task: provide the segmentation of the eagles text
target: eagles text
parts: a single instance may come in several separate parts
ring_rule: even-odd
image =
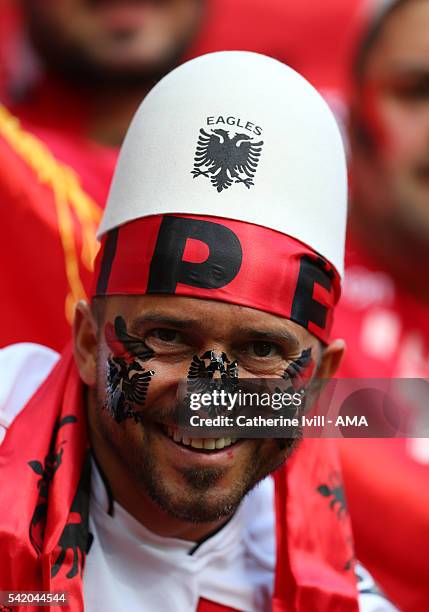
[[[236,126],[243,129],[247,130],[257,135],[261,135],[262,131],[262,128],[249,121],[245,121],[239,118],[232,116],[224,117],[220,115],[216,117],[212,116],[207,117],[207,125],[211,126],[223,124],[223,125]]]

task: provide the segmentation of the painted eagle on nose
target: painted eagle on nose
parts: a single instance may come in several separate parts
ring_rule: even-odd
[[[253,142],[249,135],[242,133],[237,133],[231,138],[225,129],[214,129],[210,135],[204,129],[200,130],[194,161],[194,168],[191,173],[195,179],[202,175],[210,179],[212,184],[219,193],[230,187],[233,182],[242,183],[249,189],[254,184],[253,180],[258,164],[262,149],[263,141]]]

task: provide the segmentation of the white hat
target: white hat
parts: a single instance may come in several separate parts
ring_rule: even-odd
[[[132,122],[122,148],[98,236],[134,219],[166,213],[210,215],[248,222],[276,230],[297,239],[323,256],[342,274],[343,268],[347,200],[347,180],[345,156],[339,129],[327,104],[314,88],[294,70],[275,60],[259,54],[238,51],[212,53],[192,60],[175,69],[158,83],[143,101]]]

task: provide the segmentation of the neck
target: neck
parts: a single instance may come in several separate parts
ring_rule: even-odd
[[[152,532],[162,537],[175,538],[193,542],[199,542],[219,530],[231,517],[225,517],[213,522],[196,524],[183,521],[166,513],[159,505],[152,500],[135,480],[130,472],[129,468],[125,465],[105,440],[94,422],[94,409],[87,410],[89,425],[89,434],[92,450],[98,465],[111,490],[114,500],[139,522]],[[87,400],[89,405],[93,405],[93,400],[88,396]]]
[[[148,80],[141,83],[122,87],[109,85],[93,87],[83,83],[72,83],[51,73],[29,87],[27,95],[20,101],[11,106],[17,110],[19,116],[22,112],[37,123],[41,118],[56,129],[67,130],[85,137],[101,145],[110,146],[119,146],[122,142],[133,115],[151,87],[154,82]],[[66,125],[64,120],[67,116]]]
[[[412,294],[420,301],[425,302],[429,300],[429,287],[425,281],[427,276],[427,259],[428,255],[426,241],[422,245],[415,236],[404,235],[405,231],[403,227],[396,227],[385,219],[378,220],[375,216],[369,216],[358,206],[352,206],[349,222],[349,231],[352,237],[365,247],[365,252],[393,277],[398,286]]]
[[[127,92],[119,88],[115,91],[110,90],[98,90],[88,92],[88,106],[89,110],[88,119],[86,125],[86,136],[100,144],[111,146],[119,146],[122,142],[131,121],[138,107],[150,88],[150,84],[141,88],[132,89]]]

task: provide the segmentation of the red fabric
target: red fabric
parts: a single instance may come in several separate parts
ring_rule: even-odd
[[[159,215],[138,219],[120,227],[115,235],[115,251],[113,261],[106,271],[105,254],[110,244],[108,235],[104,237],[95,265],[95,280],[108,273],[106,289],[101,292],[95,287],[93,293],[103,295],[126,294],[145,294],[151,292],[148,282],[161,225],[166,218],[198,220],[231,230],[241,246],[241,260],[239,269],[231,281],[218,288],[208,288],[182,283],[177,284],[172,292],[176,295],[205,299],[212,299],[253,308],[291,319],[308,328],[324,342],[328,342],[332,319],[332,313],[340,293],[340,278],[331,265],[323,261],[323,268],[334,277],[330,291],[316,283],[312,288],[312,301],[308,305],[302,300],[299,316],[293,314],[301,260],[304,256],[314,261],[323,260],[308,247],[294,239],[274,230],[244,222],[207,216],[174,214],[176,215]],[[207,245],[199,240],[188,240],[180,260],[200,264],[208,258]],[[314,301],[322,306],[326,314],[325,327],[320,327],[314,323],[310,311]],[[175,245],[169,239],[168,252],[162,251],[164,266],[171,265],[166,261]],[[225,263],[225,268],[219,271],[226,276],[229,263]]]
[[[342,499],[342,486],[336,449],[332,441],[325,439],[305,439],[289,461],[287,469],[281,469],[275,473],[276,495],[276,525],[277,557],[273,612],[287,612],[291,610],[329,612],[336,610],[346,612],[358,609],[353,568],[354,562],[352,538],[346,508]],[[324,497],[328,489],[330,494]]]
[[[88,484],[85,480],[88,466],[85,456],[87,445],[82,397],[83,391],[70,349],[67,349],[58,364],[9,429],[0,450],[0,544],[0,590],[67,590],[70,597],[70,612],[83,612],[82,574],[87,546]],[[277,561],[273,610],[308,612],[307,610],[353,612],[358,610],[349,523],[341,500],[341,483],[338,477],[338,461],[328,440],[305,440],[286,467],[281,468],[276,474]],[[320,492],[320,486],[325,490],[328,484],[331,492],[328,497]],[[49,610],[60,610],[55,606]]]
[[[234,608],[206,600],[206,599],[201,598],[199,602],[198,607],[196,612],[240,612]]]
[[[355,539],[357,556],[390,598],[405,612],[418,612],[429,607],[429,584],[427,566],[427,552],[429,548],[429,465],[420,463],[411,454],[412,440],[376,440],[357,439],[341,441],[340,446],[345,484]],[[333,337],[346,337],[348,347],[339,375],[352,378],[429,377],[429,329],[428,304],[422,304],[399,287],[387,273],[367,256],[360,245],[349,242],[345,280],[342,297],[336,310]]]
[[[346,271],[343,292],[336,311],[333,331],[338,338],[342,335],[346,338],[348,347],[340,369],[340,376],[349,378],[366,377],[382,378],[387,377],[427,377],[429,373],[429,330],[428,303],[420,302],[405,290],[400,287],[388,273],[365,253],[365,247],[349,239],[346,250]]]
[[[356,11],[368,0],[326,0],[322,3],[317,0],[264,0],[206,0],[206,18],[195,42],[188,53],[188,57],[219,50],[250,50],[270,55],[286,63],[299,72],[320,90],[342,94],[346,83],[350,50],[353,48],[351,34],[354,28]]]
[[[74,557],[71,547],[66,548],[64,563],[53,577],[53,566],[61,557],[62,551],[61,540],[70,535],[70,525],[76,523],[75,508],[78,486],[82,473],[87,442],[81,383],[74,365],[71,349],[69,347],[56,367],[25,408],[13,422],[0,448],[0,469],[2,485],[0,489],[0,547],[2,552],[0,562],[0,590],[25,590],[68,591],[72,610],[83,611],[83,599],[80,575],[83,559],[82,553],[77,546],[78,572],[74,578],[67,578],[67,573],[72,570]],[[85,531],[85,513],[82,508],[85,504],[79,499],[76,509],[80,511],[80,527]],[[61,605],[46,608],[54,612],[61,610]],[[29,606],[22,609],[30,611],[43,609]]]
[[[19,128],[18,144],[0,136],[0,209],[2,213],[2,247],[0,251],[0,272],[2,295],[0,302],[0,347],[19,341],[30,341],[45,344],[60,351],[69,337],[73,301],[86,297],[92,280],[92,256],[83,257],[83,245],[90,243],[96,249],[95,231],[101,214],[99,203],[105,200],[117,153],[104,150],[77,137],[28,126]],[[92,201],[92,205],[82,202],[83,209],[96,212],[92,222],[79,219],[76,210],[76,202],[55,193],[52,184],[47,181],[44,174],[47,166],[58,179],[60,173],[75,172],[75,182],[80,186],[74,200],[85,198]],[[37,152],[30,155],[31,161],[24,158],[18,147],[24,145],[27,135],[36,136],[37,141],[42,147],[47,140],[50,146],[46,153],[57,167],[54,172],[52,163],[41,164],[42,156]],[[70,217],[71,233],[64,227],[63,232],[71,235],[71,252],[67,252],[62,241],[58,204],[64,203]],[[9,115],[0,121],[0,132],[10,130],[10,123],[15,120]],[[66,266],[77,266],[76,281],[70,284]],[[42,167],[41,173],[32,164]],[[87,231],[91,240],[84,240]]]

